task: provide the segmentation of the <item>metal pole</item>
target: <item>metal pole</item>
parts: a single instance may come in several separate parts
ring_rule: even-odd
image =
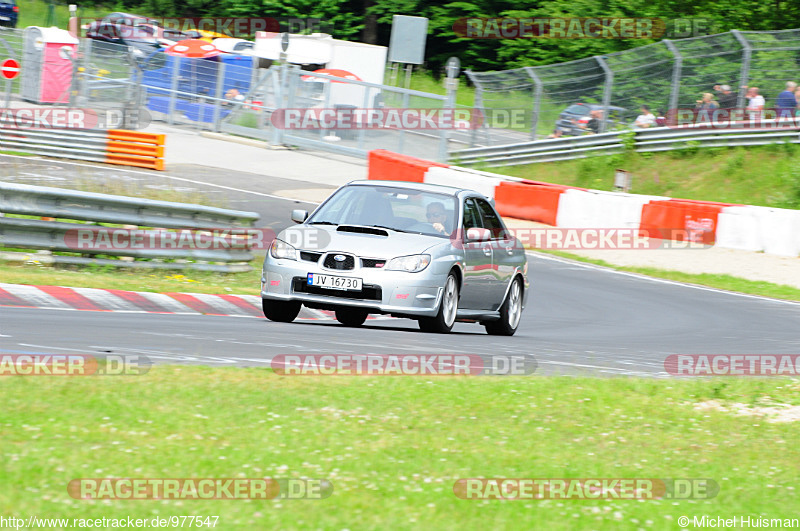
[[[181,69],[183,57],[174,57],[173,63],[173,70],[172,74],[170,98],[168,109],[168,124],[172,125],[174,122],[173,116],[175,111],[177,90],[178,90],[179,73]]]
[[[452,78],[448,76],[446,83],[446,99],[444,103],[444,109],[449,109],[454,111],[455,106],[458,78],[454,77]],[[438,157],[440,162],[447,162],[448,158],[448,152],[449,132],[446,128],[440,131],[440,139]]]
[[[535,86],[534,95],[534,104],[532,116],[531,131],[531,139],[536,141],[537,135],[538,119],[540,111],[541,100],[543,89],[543,85],[539,77],[535,72],[533,67],[525,67],[525,71],[533,81]]]
[[[410,89],[412,71],[413,69],[413,65],[411,64],[407,64],[405,70],[406,74],[405,81],[405,87],[406,89]]]
[[[732,30],[731,32],[743,48],[743,54],[740,72],[739,88],[737,100],[737,107],[741,108],[745,107],[745,101],[746,87],[749,83],[749,74],[752,52],[752,48],[750,44],[741,34],[738,30]]]
[[[672,54],[674,59],[673,66],[670,95],[668,112],[677,112],[679,101],[680,81],[682,73],[682,64],[683,58],[680,52],[671,40],[663,40],[668,49]]]
[[[603,120],[600,125],[599,132],[601,133],[606,132],[608,122],[610,101],[613,84],[613,72],[609,67],[603,57],[599,56],[595,56],[595,58],[605,74],[605,84],[602,103],[603,107]]]
[[[224,98],[223,92],[224,88],[225,74],[226,64],[220,61],[217,65],[217,76],[215,92],[217,98],[215,104],[213,118],[213,129],[216,133],[220,131],[220,121],[221,109]],[[235,102],[232,101],[227,103],[233,106]]]

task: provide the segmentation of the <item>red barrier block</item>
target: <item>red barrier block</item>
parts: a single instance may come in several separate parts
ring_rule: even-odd
[[[569,187],[558,185],[551,185],[543,186],[536,184],[529,184],[521,182],[502,182],[495,188],[495,205],[500,215],[515,218],[542,222],[551,225],[555,225],[557,215],[559,199],[562,192]]]
[[[683,241],[690,241],[710,245],[715,244],[718,216],[722,209],[733,204],[677,199],[663,201],[653,201],[643,206],[642,213],[641,228],[648,231],[650,237]]]
[[[430,167],[449,167],[449,165],[426,160],[400,154],[385,150],[380,149],[370,151],[368,155],[368,179],[373,180],[390,180],[416,182],[424,183],[424,175]]]

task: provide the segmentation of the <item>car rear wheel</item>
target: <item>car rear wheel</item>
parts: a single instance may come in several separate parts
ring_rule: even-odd
[[[496,321],[486,322],[484,325],[488,334],[493,335],[511,336],[515,333],[520,321],[522,309],[522,284],[520,278],[514,278],[507,297],[500,309],[500,320]]]
[[[420,329],[427,332],[442,333],[449,333],[454,325],[458,307],[459,291],[458,283],[454,274],[450,273],[446,280],[438,313],[435,317],[423,318],[419,318],[419,323]]]
[[[276,322],[292,322],[298,315],[301,307],[301,303],[297,301],[282,301],[266,299],[262,299],[262,306],[265,317],[270,320]]]
[[[369,313],[365,310],[354,308],[341,308],[336,310],[335,311],[336,320],[342,324],[349,327],[357,327],[362,325],[365,321]]]

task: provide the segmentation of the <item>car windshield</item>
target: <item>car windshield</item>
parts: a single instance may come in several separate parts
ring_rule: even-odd
[[[352,225],[378,227],[403,232],[410,232],[436,236],[449,237],[455,226],[456,212],[456,197],[452,195],[386,186],[354,185],[342,188],[314,213],[307,223],[312,224]]]
[[[582,115],[589,114],[590,110],[588,106],[579,104],[574,104],[567,108],[564,112],[570,114]]]

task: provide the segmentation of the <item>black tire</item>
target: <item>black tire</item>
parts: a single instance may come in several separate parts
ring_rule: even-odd
[[[523,294],[523,288],[521,280],[518,276],[513,281],[506,299],[500,309],[500,320],[483,323],[488,335],[510,336],[514,335],[519,325],[521,318]]]
[[[299,313],[301,307],[301,303],[297,301],[282,301],[266,299],[262,299],[262,306],[265,317],[271,321],[288,323],[293,321]]]
[[[435,317],[423,317],[418,320],[420,329],[426,332],[439,333],[449,333],[455,323],[456,314],[458,305],[459,293],[459,286],[455,274],[451,272],[448,276],[443,290],[443,294],[438,313]]]
[[[356,308],[341,308],[335,310],[336,319],[342,324],[349,327],[359,327],[364,323],[368,315],[368,311]]]

